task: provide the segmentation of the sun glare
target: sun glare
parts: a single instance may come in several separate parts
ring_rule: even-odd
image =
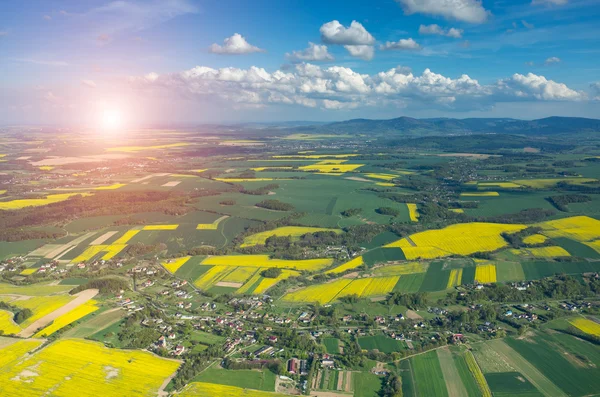
[[[104,130],[109,130],[113,131],[121,128],[123,124],[122,114],[118,111],[113,109],[111,110],[106,110],[102,113],[101,118],[101,125]]]

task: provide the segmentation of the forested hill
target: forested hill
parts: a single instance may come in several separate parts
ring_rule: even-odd
[[[474,118],[462,119],[442,118],[420,119],[405,117],[393,118],[395,119],[383,120],[356,119],[302,128],[304,133],[355,134],[367,133],[371,134],[392,134],[417,136],[475,134],[491,133],[525,135],[550,135],[600,132],[600,120],[574,117],[552,117],[528,121],[506,118]]]

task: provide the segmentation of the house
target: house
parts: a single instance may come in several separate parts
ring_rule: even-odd
[[[296,358],[290,358],[292,359],[288,360],[287,367],[287,371],[292,374],[296,374],[298,370],[299,366],[299,360]]]
[[[277,336],[270,336],[269,339],[269,343],[276,343],[278,340]]]
[[[174,355],[179,356],[185,351],[185,347],[182,345],[177,345],[173,353]]]

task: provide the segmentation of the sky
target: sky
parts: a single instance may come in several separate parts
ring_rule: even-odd
[[[110,114],[118,114],[121,121],[130,125],[259,122],[301,120],[330,121],[356,118],[433,117],[509,117],[530,119],[559,115],[597,118],[600,114],[600,0],[288,0],[233,1],[229,0],[3,0],[0,4],[0,124],[94,125]]]

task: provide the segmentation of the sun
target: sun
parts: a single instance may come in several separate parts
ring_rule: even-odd
[[[115,109],[110,109],[108,110],[104,110],[100,118],[101,127],[105,130],[114,131],[122,128],[123,124],[123,120],[121,112]]]

